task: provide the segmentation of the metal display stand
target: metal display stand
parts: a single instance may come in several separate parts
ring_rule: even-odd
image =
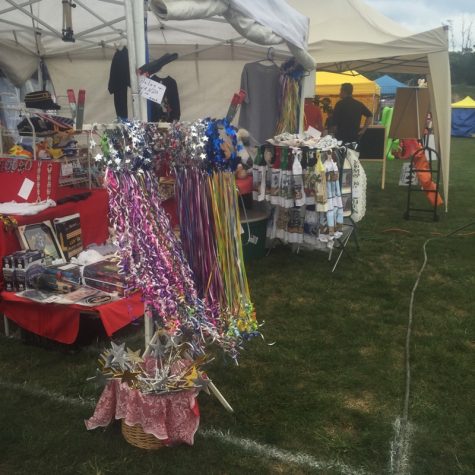
[[[343,234],[341,237],[334,240],[334,247],[330,251],[328,261],[331,262],[332,256],[334,251],[338,252],[337,256],[333,265],[331,272],[333,273],[336,269],[344,253],[353,261],[351,254],[347,251],[347,246],[351,238],[352,238],[358,251],[360,249],[358,240],[357,235],[357,225],[350,216],[349,218],[345,218],[346,222],[344,222],[343,227]]]
[[[439,219],[437,212],[438,205],[437,201],[437,197],[439,193],[440,173],[440,157],[436,150],[429,147],[420,147],[411,157],[409,172],[407,202],[406,210],[403,217],[407,220],[411,219],[411,213],[428,213],[432,215],[432,221],[438,221]],[[411,206],[412,193],[419,193],[421,192],[433,194],[434,198],[432,205],[428,208],[419,208]],[[431,179],[435,184],[435,188],[432,190],[424,190],[418,185],[413,183],[413,174],[418,172],[430,173]],[[421,169],[415,168],[414,159],[420,153],[425,154],[429,165],[429,169]]]

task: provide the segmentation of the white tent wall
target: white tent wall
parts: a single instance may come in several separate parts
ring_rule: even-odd
[[[66,97],[66,91],[70,88],[74,90],[77,97],[78,89],[86,89],[86,94],[85,112],[84,119],[85,123],[109,123],[117,117],[114,108],[113,96],[109,94],[107,89],[108,85],[110,68],[110,60],[92,59],[71,59],[59,57],[46,60],[46,64],[58,98],[58,102],[62,108],[61,114],[69,117],[68,104]]]
[[[433,122],[435,129],[435,137],[438,137],[439,141],[436,145],[442,158],[441,163],[443,183],[445,194],[445,209],[448,210],[448,196],[450,172],[450,160],[451,120],[451,85],[448,51],[428,54],[428,58],[430,67],[430,73],[428,80],[431,98],[433,118]]]
[[[174,78],[177,82],[180,99],[182,120],[193,120],[205,117],[225,117],[233,94],[239,90],[241,73],[246,60],[196,60],[185,60],[168,63],[159,74],[163,77],[168,75]],[[113,100],[107,89],[111,59],[96,60],[57,58],[53,58],[46,61],[47,66],[58,96],[66,96],[66,89],[71,88],[76,91],[80,88],[86,89],[85,123],[109,123],[116,118]],[[129,92],[129,117],[132,117],[131,101]],[[60,99],[60,106],[67,106],[67,102]],[[85,70],[90,73],[84,75]]]
[[[194,120],[198,118],[209,117],[221,118],[225,116],[229,107],[233,94],[239,90],[241,74],[244,64],[248,61],[238,60],[234,61],[230,60],[226,61],[210,60],[198,61],[177,61],[166,66],[161,74],[162,78],[165,74],[172,76],[177,82],[180,97],[181,113],[181,120]]]
[[[19,87],[27,80],[31,77],[38,67],[38,58],[12,42],[6,41],[0,41],[0,67],[12,83]]]

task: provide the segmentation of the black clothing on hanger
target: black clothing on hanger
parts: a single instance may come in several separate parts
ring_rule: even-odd
[[[128,119],[127,100],[127,88],[130,87],[130,77],[128,51],[126,47],[116,51],[113,57],[111,65],[108,87],[110,94],[114,94],[114,103],[117,116],[124,119]]]
[[[161,105],[151,101],[151,107],[150,122],[172,122],[180,119],[181,111],[177,84],[174,78],[169,76],[162,78],[155,75],[150,78],[151,79],[162,84],[166,87],[166,89]]]

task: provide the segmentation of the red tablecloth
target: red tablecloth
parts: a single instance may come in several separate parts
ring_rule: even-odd
[[[106,190],[100,189],[89,190],[77,189],[73,190],[65,188],[61,190],[61,194],[81,193],[87,191],[91,191],[91,196],[84,200],[76,202],[70,202],[47,209],[40,213],[32,216],[15,216],[20,226],[44,221],[66,216],[72,214],[79,213],[81,225],[83,245],[85,247],[93,243],[102,244],[108,237],[108,227],[109,223],[108,216],[108,195]],[[7,232],[0,223],[0,258],[21,249],[16,233],[11,231]],[[3,273],[0,272],[0,288],[3,287]]]
[[[78,334],[80,313],[89,312],[97,312],[109,337],[118,330],[142,315],[144,310],[144,305],[141,299],[141,293],[137,293],[128,298],[121,299],[115,302],[95,307],[90,307],[75,305],[43,304],[19,297],[10,292],[1,292],[0,311],[24,329],[41,336],[66,344],[72,344],[76,339]]]

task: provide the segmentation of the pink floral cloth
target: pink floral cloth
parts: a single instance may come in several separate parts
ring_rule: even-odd
[[[110,380],[106,386],[98,402],[93,416],[84,422],[88,430],[94,429],[100,426],[106,426],[114,419],[125,419],[125,423],[130,426],[140,424],[145,433],[152,434],[167,445],[172,445],[183,443],[193,445],[195,433],[199,425],[199,410],[197,400],[198,390],[187,390],[162,395],[144,394],[138,390],[129,388],[126,383],[122,383],[118,380]]]

